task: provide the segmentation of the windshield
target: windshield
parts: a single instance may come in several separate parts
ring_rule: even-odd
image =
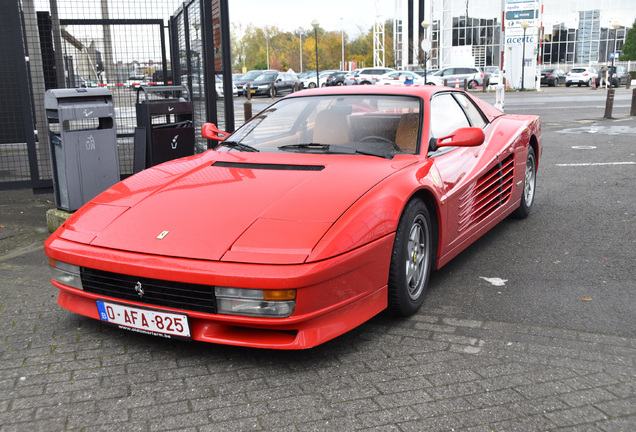
[[[241,79],[242,80],[253,80],[262,74],[262,72],[260,71],[249,71],[251,72],[247,72]]]
[[[240,151],[236,144],[246,145],[263,152],[346,153],[361,153],[390,158],[399,153],[416,153],[421,133],[421,120],[420,99],[412,96],[380,95],[328,95],[318,96],[295,97],[281,100],[267,108],[242,126],[226,140],[234,146],[227,145],[227,150]]]
[[[256,78],[255,81],[272,81],[276,78],[278,74],[276,73],[265,73]]]

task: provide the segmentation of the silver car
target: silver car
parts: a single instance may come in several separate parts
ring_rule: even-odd
[[[467,88],[472,89],[483,85],[484,73],[480,71],[478,67],[450,67],[442,69],[434,76],[428,78],[428,81],[437,85],[444,85],[444,81],[446,81],[448,86],[453,87],[458,83],[460,88],[464,86],[464,80],[467,80]]]

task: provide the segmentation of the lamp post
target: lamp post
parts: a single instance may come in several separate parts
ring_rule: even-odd
[[[424,52],[424,85],[428,84],[427,83],[427,53],[430,48],[429,46],[430,42],[427,38],[427,30],[431,23],[427,20],[423,20],[421,24],[424,30],[424,38],[421,44],[422,48]]]
[[[343,18],[340,18],[342,27],[341,28],[342,48],[342,57],[341,70],[346,70],[345,66],[344,47],[344,29]]]
[[[300,71],[301,73],[303,68],[302,65],[302,37],[303,29],[301,28],[298,29],[299,40],[300,62]]]
[[[314,29],[315,33],[316,54],[316,87],[319,87],[319,76],[318,57],[318,53],[317,32],[317,28],[319,27],[319,23],[317,20],[313,20],[311,24]]]
[[[615,30],[613,49],[612,52],[612,58],[611,69],[608,74],[609,76],[610,87],[611,89],[613,83],[612,76],[615,70],[614,71],[614,66],[616,51],[617,31],[620,26],[621,26],[619,22],[615,20],[611,27]]]
[[[521,28],[522,27],[524,31],[523,38],[522,59],[522,68],[521,87],[521,91],[525,91],[524,82],[525,60],[525,51],[526,35],[526,31],[529,26],[529,22],[524,20],[521,24]]]

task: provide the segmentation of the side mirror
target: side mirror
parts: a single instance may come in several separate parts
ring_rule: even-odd
[[[217,141],[223,141],[227,137],[228,133],[220,130],[212,123],[206,123],[202,125],[201,134],[203,138],[209,139]]]
[[[476,127],[466,127],[458,129],[451,134],[447,136],[437,139],[437,147],[443,147],[454,146],[467,147],[480,146],[485,140],[485,135],[483,129]]]

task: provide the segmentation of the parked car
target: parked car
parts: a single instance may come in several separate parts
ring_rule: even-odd
[[[204,81],[204,75],[203,74],[199,75],[192,75],[192,100],[200,100],[205,97],[204,90],[205,92]],[[224,96],[223,75],[215,75],[215,89],[217,98],[223,98]],[[233,97],[238,97],[238,89],[233,82],[232,89]],[[181,84],[188,86],[187,75],[181,75]]]
[[[464,80],[466,80],[468,89],[472,89],[483,85],[483,81],[484,73],[480,71],[478,67],[450,67],[441,69],[436,75],[431,76],[428,80],[431,84],[438,85],[443,85],[446,80],[448,87],[454,87],[458,81],[460,87],[464,87]]]
[[[263,70],[251,70],[245,74],[239,79],[234,82],[238,89],[240,95],[244,95],[243,89],[246,84],[255,80],[260,75],[266,71]],[[268,72],[279,72],[272,70],[268,70]]]
[[[144,84],[144,75],[137,75],[129,77],[125,82],[123,87],[127,88],[136,89],[140,87]]]
[[[408,71],[393,71],[380,76],[378,80],[376,81],[376,85],[405,85],[405,77],[411,80],[413,84],[424,85],[424,77],[412,72]]]
[[[549,86],[557,86],[561,84],[565,84],[566,80],[566,75],[564,71],[558,68],[547,68],[545,69],[541,69],[540,73],[541,75],[541,79],[540,84],[545,84]]]
[[[608,81],[611,86],[617,87],[622,84],[626,84],[628,79],[629,74],[626,68],[622,66],[608,66]],[[600,84],[602,72],[602,68],[599,68],[599,70],[597,73],[597,86],[601,85]]]
[[[497,85],[499,82],[500,71],[499,67],[495,66],[484,66],[478,68],[483,74],[484,79],[488,78],[489,85]]]
[[[389,72],[394,71],[394,69],[390,68],[384,68],[375,67],[371,68],[364,68],[356,70],[355,81],[355,85],[366,85],[375,84],[379,78],[381,76]]]
[[[146,169],[118,183],[78,210],[44,242],[54,287],[58,289],[58,305],[112,327],[114,332],[133,331],[139,338],[158,337],[272,349],[304,349],[319,345],[355,328],[385,309],[395,316],[415,315],[425,299],[430,275],[510,215],[523,219],[531,212],[535,198],[536,175],[542,152],[541,119],[536,115],[506,114],[460,90],[427,86],[360,86],[318,89],[281,98],[228,135],[209,123],[203,125],[202,137],[219,142],[212,150]],[[46,323],[50,332],[68,324],[68,319]],[[506,230],[527,228],[508,224]]]
[[[300,88],[315,88],[317,84],[316,77],[316,72],[311,70],[300,82]],[[319,71],[319,82],[321,87],[324,87],[327,79],[331,74],[339,71],[329,70],[324,71]]]
[[[566,75],[566,80],[565,84],[567,88],[568,87],[574,84],[578,85],[579,87],[584,84],[588,87],[592,85],[597,75],[596,69],[592,67],[582,67],[580,68],[574,68],[569,71]]]
[[[255,96],[262,95],[273,97],[279,94],[293,92],[295,86],[299,81],[295,74],[284,72],[268,71],[258,76],[255,80],[249,82],[251,94]],[[243,88],[243,93],[246,94],[247,90],[247,84],[245,84]],[[272,91],[271,84],[274,83],[274,88]]]
[[[343,71],[339,71],[333,73],[329,75],[325,81],[325,86],[340,86],[344,85],[345,78],[347,74],[348,73]]]

